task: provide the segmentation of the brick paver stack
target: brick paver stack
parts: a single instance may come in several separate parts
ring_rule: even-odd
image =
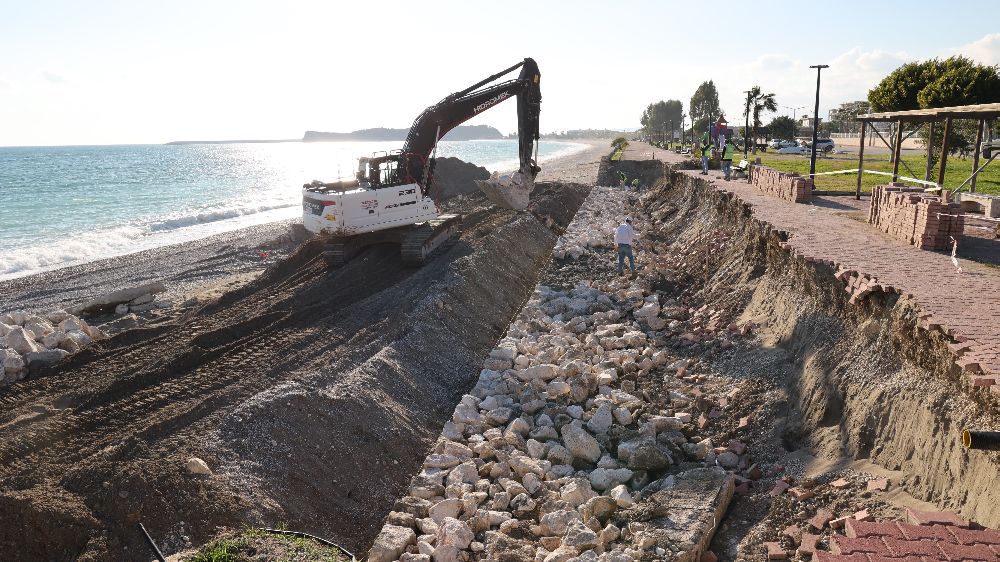
[[[892,290],[916,302],[921,310],[920,324],[923,329],[940,331],[948,335],[954,343],[950,345],[956,364],[968,374],[968,385],[987,390],[987,395],[1000,401],[1000,332],[997,328],[1000,312],[1000,270],[966,260],[960,260],[961,271],[956,268],[947,254],[921,250],[901,240],[886,236],[872,226],[846,216],[852,208],[837,202],[840,198],[814,198],[814,204],[794,205],[778,198],[765,195],[745,181],[724,181],[717,175],[708,179],[716,189],[732,193],[751,206],[755,217],[788,235],[787,249],[811,261],[834,264],[837,276],[858,303],[867,295],[880,290]],[[626,151],[623,158],[641,160],[657,159],[667,163],[680,164],[688,157],[634,142]],[[677,166],[679,172],[699,179],[698,170],[684,170]]]
[[[909,188],[898,185],[878,185],[872,189],[869,222],[881,231],[922,249],[933,250],[942,250],[950,247],[952,238],[959,238],[965,229],[960,204],[944,202],[941,197],[925,195],[922,190]]]
[[[963,520],[952,512],[927,512],[906,508],[906,522],[869,522],[847,519],[845,523],[845,536],[835,535],[830,541],[830,552],[815,551],[815,562],[877,562],[881,561],[914,562],[958,561],[995,562],[1000,558],[1000,531],[983,528]]]
[[[752,168],[750,176],[751,184],[764,193],[789,201],[799,203],[806,203],[811,199],[813,183],[810,179],[800,176],[796,173],[785,173],[756,163]]]

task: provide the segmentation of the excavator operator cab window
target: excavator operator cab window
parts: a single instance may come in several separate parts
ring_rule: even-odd
[[[364,157],[359,159],[358,164],[358,170],[356,174],[357,179],[361,185],[370,184],[371,173],[370,166],[370,162],[368,158]]]
[[[398,184],[398,162],[394,159],[381,161],[378,165],[379,178],[381,186],[390,186]]]

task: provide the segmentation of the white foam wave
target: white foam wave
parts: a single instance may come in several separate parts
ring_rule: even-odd
[[[282,203],[251,205],[192,212],[150,223],[147,229],[151,232],[159,232],[173,230],[199,224],[215,222],[274,210],[301,206],[297,203]]]

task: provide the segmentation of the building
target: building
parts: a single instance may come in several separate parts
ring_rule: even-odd
[[[854,101],[852,102],[842,103],[839,108],[831,109],[829,112],[828,119],[833,133],[858,133],[860,130],[860,124],[856,119],[857,115],[862,114],[866,114],[870,112],[870,103],[867,101]]]

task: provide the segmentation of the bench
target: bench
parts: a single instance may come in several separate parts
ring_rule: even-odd
[[[746,177],[749,171],[751,165],[749,161],[743,158],[737,165],[732,166],[733,178],[740,177]]]

